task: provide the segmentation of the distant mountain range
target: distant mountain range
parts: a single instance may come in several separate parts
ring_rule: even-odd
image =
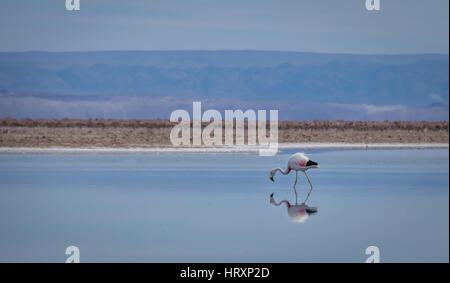
[[[91,117],[132,118],[168,118],[174,106],[188,107],[192,100],[206,101],[210,108],[224,109],[229,107],[250,108],[262,107],[280,110],[280,119],[338,119],[448,120],[449,82],[449,55],[357,55],[262,51],[106,51],[102,52],[69,52],[65,53],[43,52],[0,53],[0,116],[27,117],[62,117],[87,118]]]

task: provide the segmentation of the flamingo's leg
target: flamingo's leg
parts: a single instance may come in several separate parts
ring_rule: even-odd
[[[304,203],[306,203],[306,202],[308,199],[312,190],[313,190],[313,187],[309,178],[305,170],[304,173],[309,183],[311,188],[310,187],[310,191],[309,191]]]
[[[298,178],[298,171],[296,171],[296,177],[294,185],[293,189],[294,187],[294,189],[296,200],[296,205],[298,201],[298,194],[297,196],[296,186]]]

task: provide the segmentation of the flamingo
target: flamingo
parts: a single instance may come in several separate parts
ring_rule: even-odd
[[[296,170],[296,177],[294,185],[294,190],[297,202],[297,195],[296,186],[298,178],[298,172],[301,171],[304,173],[311,187],[306,198],[304,204],[307,201],[313,188],[310,180],[308,175],[307,175],[306,171],[313,168],[319,168],[319,164],[309,159],[305,154],[301,153],[294,153],[289,159],[287,168],[284,172],[281,168],[276,168],[270,171],[270,178],[274,183],[274,176],[278,171],[284,175],[289,174],[292,170]]]
[[[288,215],[291,219],[293,221],[298,223],[302,223],[306,221],[308,219],[309,215],[317,213],[318,209],[315,207],[310,207],[303,203],[303,204],[298,205],[297,201],[293,206],[289,201],[285,200],[284,200],[280,202],[276,202],[273,197],[273,192],[270,196],[270,203],[275,206],[280,206],[285,203],[287,209]]]

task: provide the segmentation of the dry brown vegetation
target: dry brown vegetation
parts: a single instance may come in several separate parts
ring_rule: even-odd
[[[85,120],[77,119],[18,119],[6,118],[0,120],[0,147],[142,147],[171,146],[169,135],[175,123],[165,120],[143,120],[89,119]],[[279,121],[279,142],[288,143],[328,142],[363,143],[449,143],[449,127],[448,122],[401,122],[321,121]]]

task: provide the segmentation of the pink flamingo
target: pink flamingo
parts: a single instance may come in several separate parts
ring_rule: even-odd
[[[308,175],[307,175],[306,171],[313,168],[319,168],[319,164],[311,160],[305,155],[302,153],[294,153],[289,159],[287,168],[284,172],[281,168],[276,168],[270,171],[270,178],[274,183],[274,176],[278,171],[284,175],[289,174],[292,170],[296,170],[296,177],[294,185],[294,190],[297,202],[297,195],[296,186],[298,178],[298,172],[301,171],[304,173],[311,187],[309,192],[306,198],[304,203],[306,203],[313,188],[310,180]]]

